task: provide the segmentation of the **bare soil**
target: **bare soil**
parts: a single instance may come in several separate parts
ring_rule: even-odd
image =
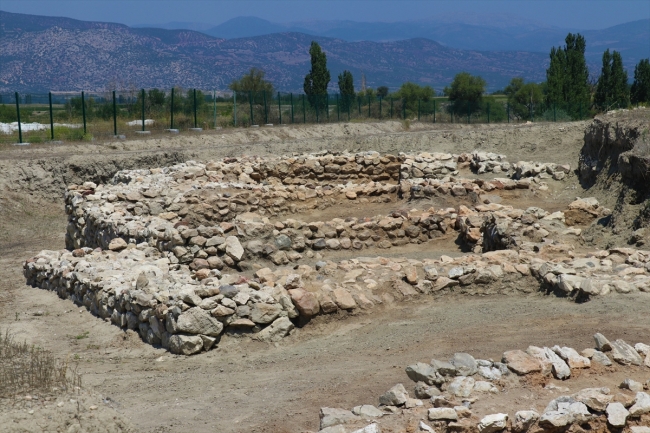
[[[530,346],[568,345],[579,350],[593,345],[592,335],[597,332],[633,343],[648,340],[650,322],[648,294],[600,297],[583,304],[540,294],[509,296],[472,296],[450,295],[403,302],[344,317],[321,316],[279,343],[267,344],[225,335],[217,349],[192,357],[175,356],[145,344],[134,333],[125,332],[50,292],[25,286],[21,267],[24,260],[44,249],[63,249],[66,223],[60,191],[66,183],[105,179],[118,169],[163,165],[191,158],[204,159],[243,154],[278,155],[290,152],[310,152],[322,149],[398,151],[417,150],[462,152],[478,148],[507,154],[510,161],[524,160],[577,164],[585,123],[481,126],[444,125],[445,129],[415,124],[407,132],[399,121],[376,124],[351,124],[272,128],[126,142],[0,150],[0,329],[10,328],[18,337],[78,361],[85,384],[142,432],[295,432],[318,429],[318,411],[321,406],[350,408],[360,404],[377,404],[376,398],[399,381],[413,389],[403,369],[414,362],[448,358],[455,352],[468,352],[477,357],[499,359],[503,351]],[[541,409],[559,392],[542,391],[542,383],[522,383],[505,393],[480,400],[473,409],[478,415],[497,410]],[[550,189],[542,194],[516,190],[503,201],[521,208],[534,205],[550,211],[563,209],[577,196],[587,196],[574,177],[562,183],[549,181]],[[401,208],[443,206],[445,198],[429,201],[385,203],[367,206],[322,209],[306,215],[289,215],[311,220],[389,212]],[[605,377],[596,369],[562,385],[573,391],[596,384],[614,389],[626,376],[642,382],[650,378],[647,370],[615,367]],[[364,256],[374,254],[416,257],[461,254],[453,235],[421,247],[362,252]]]

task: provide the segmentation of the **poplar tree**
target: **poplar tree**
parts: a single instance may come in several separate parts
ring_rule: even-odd
[[[338,77],[338,85],[341,98],[341,110],[347,111],[355,97],[355,93],[352,73],[348,70],[344,70]]]
[[[565,39],[565,47],[552,48],[550,56],[550,64],[547,70],[547,81],[548,85],[547,98],[549,103],[558,104],[562,107],[566,107],[568,112],[574,117],[578,117],[580,113],[586,112],[590,105],[589,75],[584,54],[587,46],[583,35],[569,33]]]
[[[650,59],[643,59],[635,66],[634,75],[634,81],[631,88],[631,103],[646,103],[650,102]]]
[[[630,91],[627,72],[624,70],[622,58],[620,52],[614,51],[612,57],[611,80],[611,86],[612,92],[611,96],[612,106],[618,108],[627,108],[629,99]]]
[[[611,55],[609,49],[604,52],[602,60],[603,62],[601,73],[597,83],[596,91],[594,97],[594,105],[601,110],[606,111],[612,108],[623,108],[627,107],[629,98],[629,90],[627,73],[623,68],[623,64],[621,54],[615,50]]]
[[[594,103],[596,107],[602,110],[607,110],[609,106],[610,100],[611,80],[612,70],[611,61],[612,57],[608,48],[603,54],[602,61],[601,75],[598,80],[594,97]]]
[[[311,59],[311,69],[305,77],[303,88],[309,102],[312,107],[316,107],[323,108],[327,107],[327,88],[330,81],[330,73],[327,67],[326,55],[322,50],[318,43],[312,40],[309,52]]]

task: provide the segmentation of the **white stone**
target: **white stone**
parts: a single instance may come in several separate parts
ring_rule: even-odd
[[[629,409],[630,416],[637,417],[644,414],[650,413],[650,395],[644,392],[637,392],[634,405]]]
[[[505,429],[507,425],[508,415],[503,413],[498,413],[485,416],[480,421],[478,425],[478,429],[480,433],[493,433]]]
[[[428,410],[428,419],[432,421],[441,420],[455,421],[459,418],[456,412],[453,408],[432,408]]]
[[[609,404],[606,409],[608,423],[615,427],[624,427],[626,423],[627,418],[630,414],[626,408],[622,404],[618,402],[614,402]]]

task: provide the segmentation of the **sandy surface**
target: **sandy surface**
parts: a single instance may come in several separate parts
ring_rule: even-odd
[[[126,333],[51,293],[25,286],[20,263],[43,249],[63,249],[66,220],[59,194],[65,183],[108,177],[117,169],[160,165],[190,158],[205,159],[227,155],[308,152],[325,148],[356,151],[366,149],[395,153],[408,150],[450,151],[459,152],[480,148],[507,154],[510,161],[525,160],[577,164],[584,123],[538,125],[458,126],[440,131],[428,125],[412,125],[408,132],[399,121],[380,124],[350,124],[260,129],[94,145],[0,149],[0,329],[10,327],[18,337],[47,348],[61,356],[77,357],[86,388],[111,401],[111,406],[142,432],[293,432],[318,429],[318,409],[322,406],[350,408],[363,403],[378,404],[375,398],[399,381],[412,388],[403,370],[408,364],[433,358],[445,359],[460,350],[478,357],[499,359],[503,351],[532,345],[568,345],[580,350],[593,345],[592,335],[597,331],[629,342],[648,341],[650,317],[647,313],[650,295],[600,297],[582,305],[542,294],[475,297],[450,295],[434,298],[422,298],[347,317],[320,317],[275,345],[225,337],[217,350],[188,358],[173,355],[144,343],[134,334]],[[522,409],[521,402],[541,410],[553,396],[542,393],[540,384],[524,384],[476,408],[477,413],[501,407]],[[542,203],[549,208],[562,206],[583,193],[576,181],[569,181],[540,196],[509,197],[511,204]],[[638,380],[648,380],[648,372],[614,369],[606,379],[586,374],[571,385],[580,388],[592,383],[614,384],[627,374]],[[419,251],[391,251],[391,255],[430,255],[455,252],[453,238]],[[387,208],[412,205],[408,203],[391,203]],[[333,209],[311,217],[321,217]]]

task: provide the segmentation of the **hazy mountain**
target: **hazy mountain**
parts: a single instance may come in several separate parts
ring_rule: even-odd
[[[138,24],[132,25],[129,27],[138,28],[158,28],[170,30],[184,29],[188,30],[201,31],[205,31],[210,29],[214,26],[211,24],[196,22],[189,22],[173,21],[169,22],[160,24]]]
[[[650,19],[635,21],[600,30],[561,29],[542,25],[533,21],[510,16],[487,16],[475,14],[447,15],[415,21],[394,22],[317,21],[317,20],[286,24],[279,24],[253,17],[238,17],[205,31],[206,34],[227,39],[261,35],[270,33],[295,31],[318,36],[337,38],[349,41],[391,41],[415,38],[427,38],[453,48],[493,51],[530,51],[548,53],[551,47],[563,45],[567,32],[579,32],[587,38],[587,48],[586,57],[591,62],[599,62],[605,49],[609,48],[621,51],[627,68],[632,68],[642,58],[650,57]]]
[[[304,77],[310,66],[308,50],[312,40],[317,40],[327,54],[334,91],[337,76],[344,68],[352,71],[358,88],[362,71],[366,76],[368,85],[372,87],[383,85],[395,88],[407,81],[432,85],[438,92],[450,82],[456,73],[465,71],[485,77],[490,91],[505,86],[513,76],[522,76],[528,80],[544,81],[550,45],[543,52],[507,51],[481,51],[452,48],[425,38],[415,38],[393,41],[354,41],[290,32],[233,39],[216,38],[196,31],[129,27],[124,25],[0,12],[0,91],[55,91],[78,90],[101,91],[108,88],[151,87],[168,88],[173,85],[206,89],[225,90],[230,82],[244,74],[251,67],[261,67],[279,91],[301,91]],[[625,27],[618,26],[612,29],[611,38],[626,36]],[[617,39],[591,37],[603,47]],[[623,50],[622,42],[610,46]],[[598,70],[597,62],[590,65],[593,70]],[[495,36],[500,29],[494,27]]]

